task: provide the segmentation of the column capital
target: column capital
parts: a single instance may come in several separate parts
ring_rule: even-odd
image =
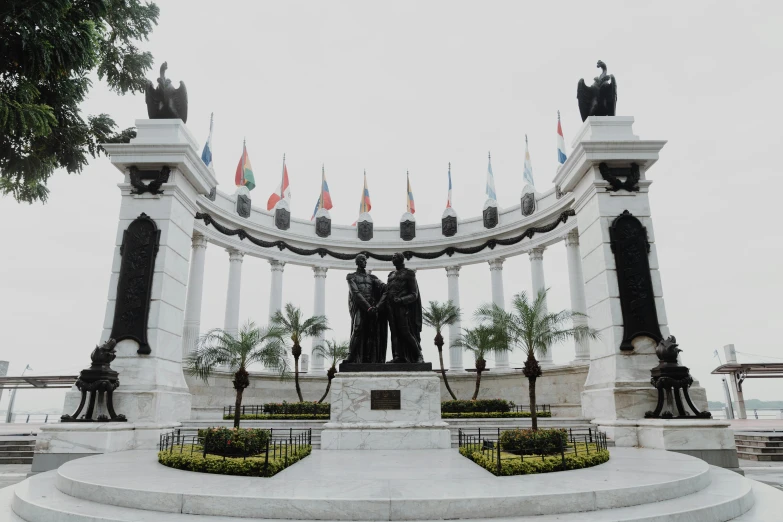
[[[278,260],[274,259],[270,259],[269,261],[271,268],[272,272],[279,271],[279,272],[283,272],[284,271],[284,267],[286,263],[283,261]]]
[[[205,236],[198,232],[194,232],[192,238],[192,248],[196,249],[197,248],[207,248],[207,241]]]
[[[573,229],[566,235],[564,241],[566,247],[579,246],[579,234],[577,229]]]
[[[496,258],[488,261],[488,263],[490,267],[490,271],[502,271],[502,266],[505,260],[505,258]]]
[[[230,262],[242,262],[245,255],[244,252],[234,248],[226,248],[226,252],[229,254],[229,258]]]
[[[327,267],[313,266],[315,267],[312,267],[314,273],[314,277],[317,278],[326,278],[327,273],[328,269]]]
[[[444,269],[446,269],[447,277],[459,277],[459,273],[461,266],[457,265],[453,266],[448,266]]]
[[[545,250],[545,247],[539,247],[531,249],[528,253],[531,261],[539,261],[543,260],[543,254]]]

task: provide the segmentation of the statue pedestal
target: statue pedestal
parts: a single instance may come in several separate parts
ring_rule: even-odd
[[[427,372],[365,372],[361,373],[338,373],[332,384],[330,422],[325,424],[321,436],[321,450],[382,450],[447,449],[451,447],[451,437],[447,424],[441,419],[440,400],[440,381],[437,375]]]

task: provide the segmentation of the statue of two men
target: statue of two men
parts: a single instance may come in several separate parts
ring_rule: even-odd
[[[347,276],[349,288],[349,308],[352,322],[350,346],[350,354],[345,363],[385,363],[387,347],[387,330],[391,332],[392,352],[392,359],[389,363],[423,363],[420,341],[420,335],[422,328],[422,312],[421,299],[414,271],[405,267],[403,254],[395,253],[391,258],[396,269],[390,273],[386,285],[376,277],[366,272],[366,257],[361,254],[356,257],[357,271]]]

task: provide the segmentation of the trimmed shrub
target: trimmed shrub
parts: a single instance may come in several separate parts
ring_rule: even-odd
[[[270,437],[269,431],[264,429],[242,428],[212,427],[213,428],[203,429],[198,431],[199,438],[202,438],[205,450],[209,454],[225,456],[246,456],[259,454],[266,446]]]
[[[303,414],[250,414],[240,415],[240,420],[329,420],[330,416],[327,412],[327,414],[318,414],[314,415],[310,414],[307,415]],[[234,418],[233,414],[231,415],[224,415],[224,420],[233,420]]]
[[[464,413],[442,413],[442,418],[446,419],[475,418],[527,418],[531,417],[531,412],[466,412]],[[550,412],[538,412],[538,418],[549,418],[552,416]]]
[[[498,474],[497,461],[493,454],[484,455],[481,451],[471,451],[465,447],[459,450],[461,454],[496,475],[503,476],[522,475],[588,468],[607,462],[610,457],[608,450],[599,450],[586,454],[567,454],[563,457],[559,455],[546,456],[542,458],[520,459],[501,459],[500,473]]]
[[[501,448],[506,451],[522,454],[550,455],[559,452],[568,445],[568,432],[564,429],[544,429],[534,431],[530,429],[516,429],[501,432],[500,439]]]
[[[263,412],[272,415],[306,415],[321,414],[329,415],[330,411],[330,403],[304,402],[297,402],[289,403],[285,402],[279,403],[267,403],[263,405]]]
[[[265,457],[261,456],[245,458],[227,458],[208,454],[204,458],[200,447],[196,447],[194,452],[190,455],[190,448],[186,448],[182,453],[161,451],[157,454],[159,463],[172,468],[188,471],[216,474],[261,477],[271,477],[291,465],[297,462],[311,453],[311,446],[304,446],[289,454],[287,458],[269,459],[265,467]]]
[[[485,412],[509,412],[510,407],[514,404],[502,399],[480,399],[478,400],[459,400],[443,401],[441,404],[441,411],[444,413],[462,413]]]

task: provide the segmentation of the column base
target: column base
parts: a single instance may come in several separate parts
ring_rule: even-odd
[[[187,388],[173,388],[153,387],[149,390],[142,391],[123,389],[122,383],[113,395],[114,408],[116,413],[125,415],[129,422],[168,424],[182,420],[190,419],[192,396]],[[81,398],[81,393],[76,390],[71,390],[66,393],[64,408],[64,413],[69,414],[75,412]],[[119,378],[122,382],[122,374]]]
[[[583,416],[590,419],[625,419],[630,420],[643,419],[646,412],[654,410],[657,402],[657,390],[650,385],[648,380],[644,382],[634,382],[614,383],[612,387],[588,389],[581,392],[581,399]]]

